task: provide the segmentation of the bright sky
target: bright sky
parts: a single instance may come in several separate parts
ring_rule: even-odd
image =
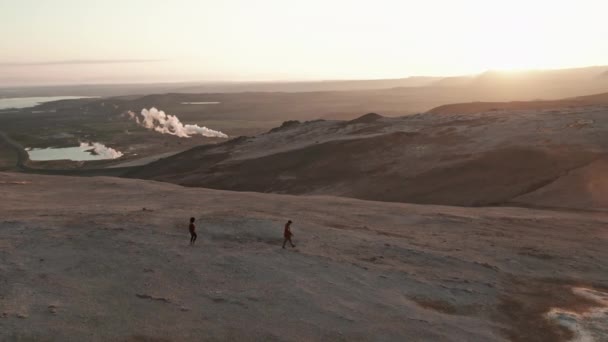
[[[608,0],[169,0],[0,0],[0,85],[16,84],[177,81],[343,79],[394,78],[416,75],[451,75],[475,73],[490,69],[558,68],[608,64]]]

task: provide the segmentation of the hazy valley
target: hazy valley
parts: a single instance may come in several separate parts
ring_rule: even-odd
[[[481,341],[602,341],[607,338],[608,282],[606,265],[608,185],[603,176],[608,169],[608,85],[603,67],[512,75],[486,73],[475,77],[433,78],[329,83],[333,89],[322,89],[324,83],[233,85],[232,91],[192,85],[174,93],[126,95],[124,87],[111,88],[113,93],[69,93],[102,97],[61,100],[18,109],[0,110],[0,256],[0,340],[19,341],[90,340],[94,341],[305,340],[343,341],[368,340]],[[99,160],[31,160],[48,148],[61,155],[67,147]],[[296,249],[281,250],[282,225],[293,219]],[[189,218],[196,217],[199,241],[188,247],[186,226]],[[21,95],[45,96],[43,91],[34,87]]]

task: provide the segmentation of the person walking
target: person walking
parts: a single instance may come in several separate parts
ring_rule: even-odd
[[[291,226],[292,222],[291,220],[287,220],[289,221],[285,224],[284,231],[284,240],[282,248],[285,249],[285,246],[288,240],[292,247],[296,247],[293,243],[291,239],[294,236],[292,232],[291,231]]]
[[[194,222],[195,222],[195,218],[193,217],[190,218],[189,230],[191,237],[190,241],[190,245],[193,245],[195,242],[197,238],[197,235],[195,231],[196,228]]]

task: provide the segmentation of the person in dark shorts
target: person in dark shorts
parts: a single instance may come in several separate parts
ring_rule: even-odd
[[[285,224],[284,231],[284,240],[282,248],[284,249],[286,244],[288,240],[292,247],[296,247],[293,243],[291,239],[293,235],[290,228],[292,221],[290,220]]]
[[[194,244],[197,238],[197,233],[196,235],[195,228],[196,228],[194,223],[195,219],[196,218],[192,217],[190,218],[189,231],[191,236],[190,243],[192,245]]]

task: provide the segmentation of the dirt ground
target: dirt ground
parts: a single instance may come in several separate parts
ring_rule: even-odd
[[[599,342],[608,338],[594,321],[586,325],[585,313],[600,307],[600,303],[575,295],[575,286],[606,292],[608,285],[606,212],[540,210],[516,208],[469,208],[375,202],[325,196],[297,196],[209,190],[149,181],[112,178],[76,178],[0,173],[0,341],[198,341],[202,340],[277,341],[323,340],[328,341],[559,341],[582,336],[546,316],[554,307],[580,314],[585,333]],[[291,218],[296,248],[281,249],[283,223]],[[195,246],[189,246],[188,219],[195,216],[199,239]]]

